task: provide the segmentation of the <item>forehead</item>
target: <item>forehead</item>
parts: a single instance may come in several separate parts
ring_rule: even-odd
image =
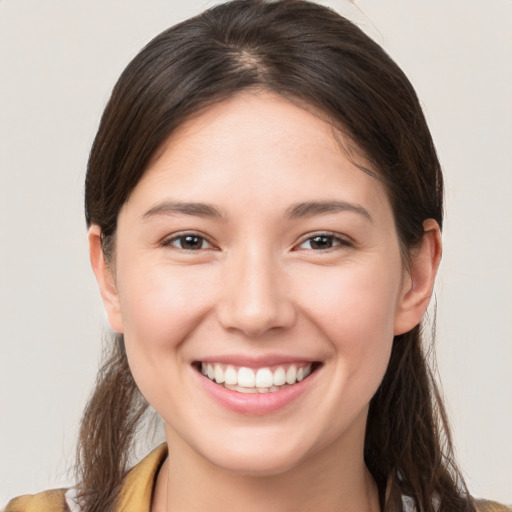
[[[213,105],[183,123],[166,141],[136,187],[131,202],[144,191],[146,196],[170,195],[172,199],[187,201],[211,201],[213,195],[227,206],[236,199],[245,201],[246,205],[261,206],[266,203],[287,208],[286,203],[305,201],[313,199],[324,200],[343,199],[348,196],[363,202],[386,202],[387,194],[381,182],[360,169],[369,165],[346,136],[312,109],[291,102],[278,95],[266,92],[239,94],[227,100]]]
[[[219,145],[219,150],[226,151],[226,146],[222,144],[228,139],[230,143],[237,141],[237,147],[250,146],[257,142],[264,143],[271,147],[278,144],[288,146],[295,144],[301,151],[306,151],[319,143],[336,151],[341,149],[350,160],[369,169],[371,165],[365,157],[355,141],[348,135],[349,130],[343,127],[325,112],[309,103],[295,97],[287,98],[265,89],[250,89],[237,93],[222,101],[216,102],[194,113],[178,126],[156,154],[152,162],[153,165],[165,151],[175,150],[184,145],[193,138],[205,142],[210,146]],[[243,136],[252,136],[243,141]]]

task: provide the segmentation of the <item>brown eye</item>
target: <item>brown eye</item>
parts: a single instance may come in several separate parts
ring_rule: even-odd
[[[300,249],[313,250],[317,251],[328,250],[340,246],[347,246],[351,244],[343,239],[337,236],[329,234],[319,234],[306,239],[297,247]]]
[[[193,251],[197,251],[203,249],[211,248],[212,247],[205,238],[199,235],[193,234],[184,234],[175,237],[167,241],[164,245],[173,247],[184,250]]]
[[[317,236],[310,239],[309,242],[310,247],[313,249],[319,250],[326,249],[333,247],[334,243],[334,240],[332,236],[328,236],[320,235],[322,236]]]

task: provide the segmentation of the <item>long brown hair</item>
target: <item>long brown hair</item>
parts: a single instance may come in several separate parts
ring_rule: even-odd
[[[431,218],[443,225],[443,185],[441,171],[432,139],[412,85],[391,58],[356,26],[328,8],[302,0],[237,0],[215,7],[158,35],[133,59],[119,79],[103,115],[90,155],[86,179],[85,208],[87,224],[98,224],[101,229],[106,260],[114,258],[117,215],[154,156],[173,130],[198,111],[248,88],[264,89],[317,109],[348,136],[377,170],[375,177],[384,181],[391,201],[400,241],[405,255],[422,241],[424,219]],[[399,511],[402,493],[414,498],[418,511],[462,512],[475,510],[454,460],[446,414],[422,345],[420,325],[409,332],[395,337],[390,363],[381,385],[370,404],[365,444],[365,461],[386,500],[385,511]],[[78,490],[88,512],[112,511],[140,421],[147,405],[137,389],[129,369],[121,334],[112,342],[112,353],[100,371],[97,384],[83,417],[78,450]]]

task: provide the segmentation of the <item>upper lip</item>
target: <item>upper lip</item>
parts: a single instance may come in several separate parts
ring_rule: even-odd
[[[257,356],[252,356],[233,354],[209,356],[204,358],[195,360],[194,362],[209,363],[217,363],[236,366],[240,367],[257,368],[280,365],[281,364],[289,364],[300,363],[305,364],[319,362],[319,360],[313,358],[290,355],[278,354],[273,354]]]

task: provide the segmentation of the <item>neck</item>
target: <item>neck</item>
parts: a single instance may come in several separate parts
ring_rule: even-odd
[[[170,455],[162,467],[157,482],[152,512],[197,512],[202,511],[217,512],[238,509],[248,512],[259,512],[263,509],[296,512],[331,512],[336,509],[348,512],[376,512],[380,510],[377,487],[364,463],[362,445],[342,451],[331,445],[305,460],[290,470],[269,476],[258,476],[235,473],[214,465],[195,452],[181,439],[168,433]]]

